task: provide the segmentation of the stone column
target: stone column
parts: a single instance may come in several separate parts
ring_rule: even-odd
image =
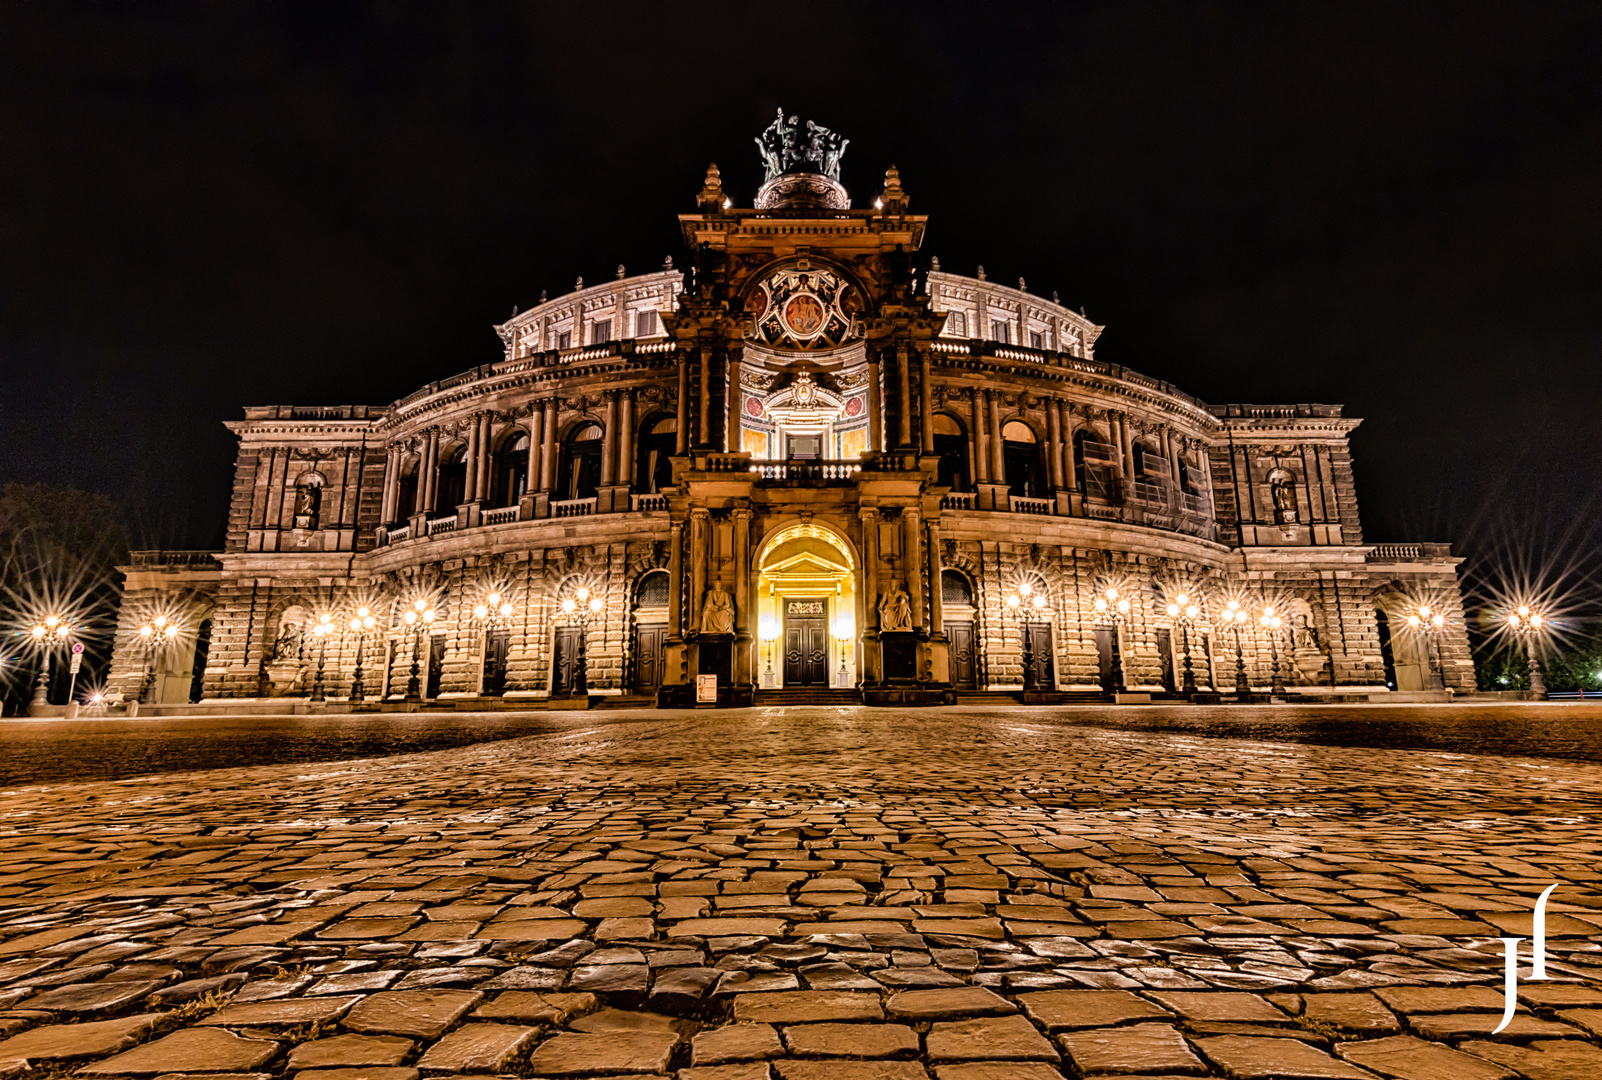
[[[465,464],[466,474],[463,495],[464,502],[474,499],[477,485],[479,457],[480,427],[477,415],[471,419],[468,431],[468,440]]]
[[[680,457],[687,453],[689,442],[689,416],[688,412],[689,394],[689,352],[681,348],[678,352],[679,361],[677,377],[676,424],[675,454]]]
[[[743,397],[740,385],[741,349],[736,346],[730,346],[727,351],[726,369],[727,373],[727,402],[725,444],[726,451],[732,453],[741,451],[741,424]]]
[[[992,478],[995,483],[1003,485],[1006,481],[1005,463],[1000,414],[1000,403],[997,396],[990,394],[988,416],[990,441]]]
[[[603,392],[604,406],[604,423],[602,443],[600,485],[610,485],[615,483],[616,455],[614,446],[617,435],[617,391],[607,389]]]
[[[927,570],[930,614],[929,623],[930,633],[936,635],[943,634],[942,559],[940,548],[939,527],[938,520],[930,520],[926,526],[928,549]]]
[[[485,501],[489,498],[492,478],[492,457],[491,453],[492,435],[492,417],[488,412],[480,416],[478,439],[478,462],[475,487],[471,497],[479,501]]]
[[[438,470],[439,430],[435,428],[429,430],[420,468],[422,472],[420,480],[424,488],[424,494],[419,508],[426,513],[434,513],[438,494]]]
[[[540,487],[540,452],[542,441],[543,416],[540,404],[534,403],[528,422],[528,433],[529,441],[526,470],[528,494]]]
[[[710,393],[710,381],[712,350],[704,346],[699,349],[699,401],[696,446],[709,447],[711,434]]]
[[[682,524],[673,521],[670,525],[669,558],[669,585],[670,597],[668,633],[670,638],[679,639],[683,633],[683,593],[682,574],[683,562],[682,539]]]
[[[873,453],[884,451],[882,393],[880,356],[876,350],[870,347],[868,351],[868,400],[869,422],[869,451]]]
[[[988,425],[987,416],[987,392],[981,388],[974,388],[971,392],[970,431],[975,467],[975,483],[990,482],[990,458],[986,434]]]
[[[863,533],[862,553],[863,559],[862,617],[858,624],[862,644],[860,682],[866,684],[882,682],[883,667],[879,644],[878,536],[879,514],[877,508],[870,507],[859,510]]]
[[[688,602],[688,614],[692,630],[698,631],[701,607],[707,586],[707,575],[710,547],[708,540],[708,513],[706,509],[698,507],[690,511],[691,534],[690,541],[691,593]]]
[[[906,587],[909,594],[914,628],[926,629],[922,561],[922,541],[919,511],[914,507],[907,507],[903,512],[903,540]]]
[[[736,508],[733,512],[733,538],[736,581],[733,595],[735,606],[735,632],[732,679],[733,686],[740,690],[742,702],[749,704],[749,699],[745,697],[753,683],[752,627],[749,612],[752,591],[750,587],[748,549],[752,511],[746,508]]]
[[[398,478],[400,455],[398,449],[392,446],[387,449],[383,491],[381,502],[381,522],[387,524],[393,522],[396,509],[396,497],[398,489]]]
[[[1047,402],[1048,435],[1047,460],[1049,481],[1053,490],[1063,489],[1062,431],[1060,402],[1054,398]]]
[[[911,425],[911,406],[909,357],[905,343],[900,343],[895,350],[898,386],[898,403],[899,411],[897,429],[897,447],[902,448],[912,446]]]
[[[542,442],[540,456],[539,487],[541,491],[550,492],[554,486],[556,465],[554,444],[557,414],[557,403],[555,397],[545,399],[543,406]]]
[[[933,406],[933,394],[930,350],[926,347],[918,349],[920,374],[920,407],[921,449],[923,454],[933,454],[935,449],[932,418]]]
[[[634,404],[634,391],[630,389],[620,390],[620,421],[616,465],[617,481],[626,491],[632,486],[634,479]]]

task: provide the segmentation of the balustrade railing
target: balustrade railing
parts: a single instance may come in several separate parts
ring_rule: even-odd
[[[483,525],[497,525],[517,521],[519,517],[519,507],[514,505],[507,507],[482,511],[480,520]]]
[[[1054,505],[1052,500],[1014,495],[1009,495],[1008,499],[1010,512],[1025,514],[1048,516],[1052,514]]]
[[[1377,559],[1413,560],[1423,557],[1423,549],[1421,544],[1380,544],[1375,546],[1371,557]]]
[[[454,531],[457,527],[457,519],[455,515],[425,520],[425,534],[430,536],[442,533]]]
[[[386,542],[392,544],[407,541],[411,536],[411,525],[408,523],[395,526],[388,529],[386,535]]]
[[[217,563],[217,552],[202,550],[181,550],[155,549],[129,552],[131,566],[205,566]]]
[[[564,518],[595,515],[596,510],[597,498],[592,496],[584,499],[554,501],[550,503],[551,518]]]
[[[750,471],[757,473],[761,479],[782,481],[815,480],[831,481],[848,480],[863,470],[863,463],[857,460],[806,459],[790,459],[778,461],[760,460],[750,462]]]
[[[974,510],[976,495],[972,492],[960,492],[952,491],[941,497],[941,510]]]
[[[659,493],[650,493],[646,494],[634,494],[630,496],[630,509],[637,512],[654,511],[666,511],[668,507],[666,495]]]

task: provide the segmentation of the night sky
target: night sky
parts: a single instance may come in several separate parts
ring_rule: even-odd
[[[1052,294],[1107,326],[1097,356],[1163,378],[1211,402],[1341,402],[1365,421],[1354,438],[1362,514],[1369,541],[1455,540],[1460,550],[1595,558],[1602,421],[1602,5],[943,5],[939,4],[619,5],[67,4],[10,2],[0,9],[0,482],[39,481],[106,491],[125,505],[134,546],[218,546],[234,456],[225,422],[247,404],[386,404],[427,382],[500,357],[491,324],[573,284],[685,261],[675,227],[714,159],[737,205],[748,205],[762,176],[753,141],[779,105],[849,136],[842,177],[859,207],[872,202],[887,164],[897,165],[943,268]]]

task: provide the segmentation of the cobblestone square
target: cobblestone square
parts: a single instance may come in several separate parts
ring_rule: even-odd
[[[1074,709],[910,711],[803,707],[691,713],[596,713],[558,717],[550,734],[386,758],[170,773],[119,781],[31,784],[0,795],[0,1075],[414,1080],[426,1076],[675,1077],[679,1080],[1043,1080],[1084,1076],[1573,1080],[1602,1074],[1601,766],[1546,758],[1306,745],[1073,725]],[[1502,1032],[1502,935],[1531,936],[1535,897],[1555,882],[1545,921],[1548,981],[1521,981],[1518,1014]]]

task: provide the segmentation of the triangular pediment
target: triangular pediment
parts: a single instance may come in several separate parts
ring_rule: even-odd
[[[803,552],[766,567],[763,572],[769,577],[784,576],[836,576],[848,574],[849,568],[844,561],[835,562],[810,552]]]

